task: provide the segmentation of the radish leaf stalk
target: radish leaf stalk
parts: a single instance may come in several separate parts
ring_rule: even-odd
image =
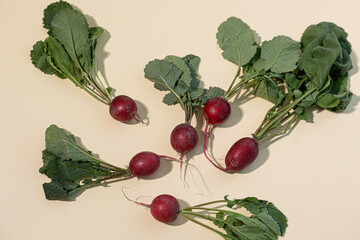
[[[153,217],[157,220],[164,223],[170,223],[176,220],[179,215],[186,219],[218,234],[223,238],[227,240],[276,240],[280,237],[284,236],[288,225],[286,216],[272,203],[265,200],[261,200],[255,197],[249,197],[241,199],[230,200],[226,195],[223,200],[218,200],[205,203],[180,209],[179,201],[171,195],[167,194],[162,194],[158,196],[149,204],[138,202],[130,199],[124,194],[127,199],[135,203],[149,208]],[[238,211],[239,208],[243,208],[248,211],[243,214]]]

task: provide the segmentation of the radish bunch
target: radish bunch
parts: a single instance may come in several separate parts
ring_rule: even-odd
[[[223,51],[222,56],[229,61],[237,65],[238,70],[222,100],[216,99],[210,99],[204,106],[204,117],[206,121],[205,133],[204,154],[215,167],[226,172],[240,171],[250,165],[257,157],[259,150],[259,146],[262,142],[287,133],[298,120],[307,120],[307,108],[314,106],[336,112],[343,112],[351,100],[352,94],[347,88],[348,84],[348,71],[353,67],[350,56],[351,50],[351,45],[347,40],[347,33],[340,27],[333,23],[325,22],[309,26],[304,32],[299,43],[286,36],[276,36],[271,40],[258,44],[255,39],[255,33],[248,25],[238,18],[231,17],[219,26],[217,36],[218,44]],[[225,161],[226,167],[223,167],[207,156],[206,151],[206,144],[210,134],[207,129],[209,125],[218,125],[228,118],[225,113],[231,114],[226,103],[234,96],[240,94],[243,89],[251,90],[253,95],[266,99],[275,105],[266,114],[258,129],[249,137],[241,138],[233,144],[226,155]]]
[[[114,98],[112,94],[114,89],[109,86],[106,86],[105,81],[101,79],[99,75],[95,53],[98,39],[105,30],[101,27],[97,26],[89,27],[88,23],[84,15],[79,11],[75,9],[68,3],[63,1],[50,4],[44,11],[44,16],[43,20],[44,28],[48,30],[48,37],[43,41],[39,41],[35,43],[30,53],[32,62],[34,66],[46,74],[55,75],[62,79],[68,79],[97,100],[109,106],[111,116],[115,119],[122,122],[127,122],[135,118],[142,122],[141,118],[137,113],[137,107],[135,101],[127,96],[121,95]]]
[[[172,105],[179,104],[184,112],[185,114],[185,122],[177,125],[172,131],[170,135],[170,142],[173,149],[179,153],[182,164],[184,155],[194,149],[198,142],[198,134],[195,128],[191,125],[191,121],[194,115],[207,100],[214,97],[222,96],[225,92],[221,89],[216,87],[211,87],[207,89],[200,87],[200,81],[197,73],[200,61],[200,57],[193,55],[188,55],[184,57],[170,55],[162,59],[156,59],[149,62],[145,67],[144,72],[147,79],[154,83],[154,87],[158,90],[168,92],[163,98],[163,102],[168,105]]]
[[[142,178],[148,177],[156,172],[160,166],[161,159],[172,159],[174,158],[162,155],[158,155],[152,152],[144,151],[136,154],[130,161],[128,168],[120,168],[97,158],[89,151],[77,143],[75,136],[63,129],[55,125],[50,125],[45,132],[45,142],[46,148],[43,152],[43,165],[39,170],[39,172],[46,175],[52,182],[42,184],[47,199],[52,200],[69,200],[75,196],[74,194],[85,189],[105,182],[110,180],[121,179],[123,180],[135,177]]]
[[[167,194],[161,194],[153,199],[151,204],[136,202],[136,203],[150,208],[151,215],[157,220],[163,223],[169,223],[173,222],[180,216],[188,220],[216,233],[225,239],[234,240],[251,239],[255,240],[260,239],[267,239],[276,240],[280,236],[284,236],[286,229],[288,225],[286,216],[270,202],[252,197],[230,200],[226,195],[223,199],[192,206],[181,207],[178,200],[174,196]],[[246,216],[237,211],[235,211],[240,208],[244,208],[252,215]],[[226,208],[222,207],[226,204]]]

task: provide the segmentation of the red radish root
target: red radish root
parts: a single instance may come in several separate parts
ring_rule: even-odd
[[[137,154],[131,159],[129,165],[129,169],[132,175],[138,177],[145,177],[151,175],[159,168],[160,164],[160,156],[154,153],[145,151]]]
[[[256,158],[258,154],[259,150],[257,139],[246,137],[242,138],[233,144],[231,148],[229,150],[226,156],[225,161],[226,167],[226,171],[239,171],[245,168],[251,164]]]
[[[176,220],[179,214],[180,210],[180,205],[177,199],[174,197],[170,195],[166,194],[162,194],[162,195],[157,196],[152,202],[150,206],[150,210],[153,217],[157,220],[164,223],[170,223]]]
[[[143,123],[142,119],[140,117],[137,113],[137,106],[134,100],[127,96],[123,95],[118,95],[120,96],[115,97],[112,101],[109,108],[110,115],[115,119],[122,122],[127,122],[135,118],[135,116],[139,118],[139,121]]]
[[[224,123],[229,117],[231,113],[231,108],[229,103],[223,98],[217,97],[215,97],[210,99],[205,103],[204,108],[204,117],[207,123],[214,125],[218,125]]]

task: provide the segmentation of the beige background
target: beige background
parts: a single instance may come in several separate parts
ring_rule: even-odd
[[[86,14],[91,24],[95,22],[107,30],[99,44],[100,67],[117,94],[127,94],[137,101],[141,114],[150,120],[149,126],[116,122],[109,116],[107,107],[93,99],[70,82],[43,74],[31,64],[29,53],[34,43],[46,37],[46,31],[42,27],[42,11],[51,1],[20,0],[16,1],[0,0],[1,36],[0,40],[1,92],[0,96],[1,112],[0,124],[1,169],[0,238],[5,240],[22,239],[104,239],[108,240],[131,239],[167,240],[172,239],[221,239],[217,235],[192,223],[180,220],[171,225],[160,224],[151,217],[149,210],[126,200],[122,193],[123,186],[129,197],[146,202],[161,193],[171,194],[179,198],[183,204],[193,205],[222,198],[226,194],[239,198],[254,196],[274,202],[289,218],[289,227],[284,239],[295,240],[341,239],[350,240],[359,239],[360,189],[359,132],[360,115],[359,111],[360,79],[358,70],[360,46],[360,24],[358,16],[360,2],[356,0],[328,1],[264,1],[229,1],[150,0],[116,1],[75,0],[71,2]],[[201,57],[200,73],[206,87],[214,85],[227,88],[237,68],[222,58],[215,36],[218,25],[231,16],[237,16],[247,23],[266,41],[281,33],[298,40],[306,26],[323,21],[332,21],[345,28],[354,51],[352,57],[355,66],[351,73],[351,89],[355,95],[347,110],[341,114],[315,110],[311,112],[311,122],[300,122],[289,135],[271,144],[262,146],[258,159],[245,171],[238,174],[225,174],[212,167],[201,154],[203,121],[201,117],[193,122],[200,132],[200,145],[188,158],[201,171],[202,177],[193,169],[193,178],[188,171],[187,178],[190,187],[186,190],[179,178],[179,165],[166,163],[155,177],[145,180],[134,179],[88,190],[72,202],[46,201],[41,184],[48,179],[37,171],[42,164],[41,152],[44,148],[44,131],[51,124],[56,124],[80,137],[87,148],[100,155],[101,159],[120,166],[125,166],[133,155],[144,150],[172,156],[176,156],[169,143],[169,136],[172,129],[185,118],[179,106],[167,106],[161,102],[163,94],[153,88],[151,83],[143,77],[143,68],[148,61],[171,54],[183,56],[191,52]],[[242,104],[232,103],[233,114],[231,120],[214,131],[213,154],[221,161],[232,143],[241,137],[248,136],[256,129],[270,105],[260,98]]]

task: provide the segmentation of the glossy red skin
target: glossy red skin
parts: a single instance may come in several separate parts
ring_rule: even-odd
[[[246,137],[245,138],[241,138],[241,139],[234,143],[228,152],[225,159],[226,169],[228,171],[239,171],[245,168],[251,164],[256,158],[258,154],[259,150],[259,149],[257,141],[252,138]]]
[[[138,177],[145,177],[151,175],[155,172],[156,172],[160,165],[160,158],[157,154],[150,152],[145,151],[137,154],[131,159],[129,165],[129,169],[132,175]]]
[[[215,97],[210,99],[205,103],[204,108],[204,117],[205,119],[209,124],[216,125],[224,123],[229,117],[231,113],[231,108],[229,103],[223,98],[217,97]]]
[[[173,149],[182,154],[186,152],[189,152],[193,150],[196,146],[198,142],[198,135],[195,129],[190,124],[186,123],[183,123],[176,126],[171,133],[170,140]]]
[[[118,95],[120,96],[115,97],[111,103],[109,109],[110,115],[115,119],[122,122],[127,122],[134,118],[135,117],[135,113],[137,110],[137,106],[134,100],[127,96],[123,95]]]
[[[164,223],[169,223],[175,221],[180,211],[180,206],[178,200],[174,197],[170,195],[166,194],[162,194],[162,195],[157,196],[152,202],[150,206],[150,211],[153,217],[157,220]]]

